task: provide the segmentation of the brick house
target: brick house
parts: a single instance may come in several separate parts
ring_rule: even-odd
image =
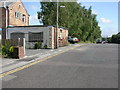
[[[18,2],[0,2],[1,3],[0,8],[2,8],[3,9],[1,13],[5,14],[4,15],[1,17],[0,18],[4,18],[3,19],[6,17],[5,13],[7,12],[7,17],[8,21],[7,19],[8,26],[28,26],[29,24],[29,15],[23,4],[20,0],[16,1]]]
[[[6,32],[5,28],[8,26],[28,26],[29,24],[29,15],[22,2],[20,1],[22,0],[18,0],[15,2],[9,2],[9,0],[7,0],[5,1],[7,2],[3,1],[4,2],[0,1],[0,28],[2,28],[2,35],[3,33],[2,38],[6,38]]]

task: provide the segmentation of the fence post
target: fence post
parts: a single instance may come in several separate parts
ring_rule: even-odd
[[[24,52],[24,56],[26,54],[25,49],[25,38],[23,38],[23,44]]]

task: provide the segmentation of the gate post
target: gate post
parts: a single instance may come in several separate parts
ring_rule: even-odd
[[[26,54],[25,49],[25,38],[23,38],[23,44],[24,52],[24,56]]]
[[[18,46],[20,46],[20,38],[18,38]]]

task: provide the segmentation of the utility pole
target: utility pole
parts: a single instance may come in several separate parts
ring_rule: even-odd
[[[57,1],[57,15],[56,28],[56,50],[58,47],[58,11],[59,7],[58,0]]]
[[[56,27],[56,49],[57,49],[59,45],[58,38],[58,26],[59,28],[58,23],[59,11],[59,4],[59,0],[57,0],[56,4],[57,2],[57,10],[56,14],[57,14]],[[62,8],[66,7],[64,6],[60,6]]]

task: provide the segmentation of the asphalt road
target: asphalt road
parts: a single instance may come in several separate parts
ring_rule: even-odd
[[[61,54],[50,59],[39,63],[20,71],[14,73],[3,78],[2,87],[5,88],[117,88],[118,86],[118,45],[112,44],[90,44],[86,46],[82,46]]]

